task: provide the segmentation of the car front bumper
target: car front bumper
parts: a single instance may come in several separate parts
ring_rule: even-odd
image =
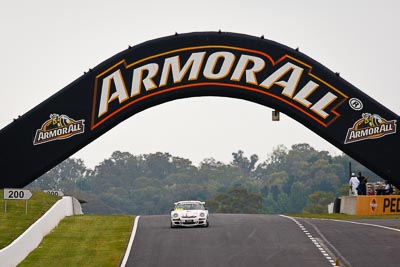
[[[207,218],[180,218],[174,219],[175,218],[171,219],[171,224],[174,226],[182,226],[186,227],[201,226],[206,226],[207,224]]]

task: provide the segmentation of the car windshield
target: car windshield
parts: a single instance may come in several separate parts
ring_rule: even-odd
[[[205,209],[203,205],[199,203],[183,203],[181,204],[177,204],[175,207],[176,210],[180,210],[178,209],[185,210],[203,210]]]

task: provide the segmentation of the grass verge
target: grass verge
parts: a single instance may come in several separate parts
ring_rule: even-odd
[[[40,246],[29,255],[19,266],[27,266],[31,267],[38,266],[44,267],[49,266],[119,266],[125,252],[129,239],[134,220],[134,216],[113,215],[113,216],[83,215],[68,217],[61,221],[51,234],[45,237]]]
[[[33,192],[33,196],[28,201],[28,211],[26,215],[25,200],[7,200],[7,212],[5,212],[5,201],[3,197],[4,190],[0,190],[0,205],[3,210],[0,213],[0,249],[1,249],[7,246],[27,229],[31,225],[45,213],[56,202],[61,198],[57,197],[41,192]]]

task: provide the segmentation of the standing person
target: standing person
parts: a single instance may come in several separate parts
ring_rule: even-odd
[[[366,195],[367,193],[367,177],[361,176],[363,177],[362,180],[359,185],[357,189],[358,189],[357,192],[358,190],[358,195]]]
[[[364,181],[365,177],[362,175],[361,171],[359,171],[357,177],[360,183],[358,187],[357,186],[357,191],[358,195],[366,195],[366,181]]]
[[[349,186],[351,190],[353,196],[357,196],[358,195],[357,188],[359,186],[360,182],[358,178],[355,174],[356,173],[352,173],[349,181]]]
[[[390,181],[385,180],[385,188],[384,186],[385,191],[385,195],[388,195],[393,194],[393,186],[388,182]]]

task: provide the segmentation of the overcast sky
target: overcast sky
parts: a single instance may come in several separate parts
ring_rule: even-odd
[[[25,113],[79,77],[86,71],[128,47],[153,39],[179,33],[202,31],[227,31],[265,37],[301,51],[330,69],[396,113],[400,115],[400,67],[400,1],[395,0],[385,1],[355,0],[315,1],[222,0],[180,1],[175,0],[161,1],[131,1],[76,0],[60,1],[48,0],[16,1],[0,1],[0,71],[1,83],[0,128],[4,127],[16,117]],[[211,157],[228,164],[231,160],[233,151],[244,150],[246,157],[256,153],[263,161],[280,143],[289,148],[294,144],[306,142],[318,150],[327,150],[333,155],[340,155],[340,151],[298,122],[282,114],[280,122],[271,122],[271,109],[257,104],[236,99],[207,97],[178,100],[154,107],[133,116],[78,152],[73,157],[83,159],[88,167],[92,167],[111,155],[114,150],[127,151],[135,155],[153,153],[159,151],[190,159],[196,165],[204,159]]]

